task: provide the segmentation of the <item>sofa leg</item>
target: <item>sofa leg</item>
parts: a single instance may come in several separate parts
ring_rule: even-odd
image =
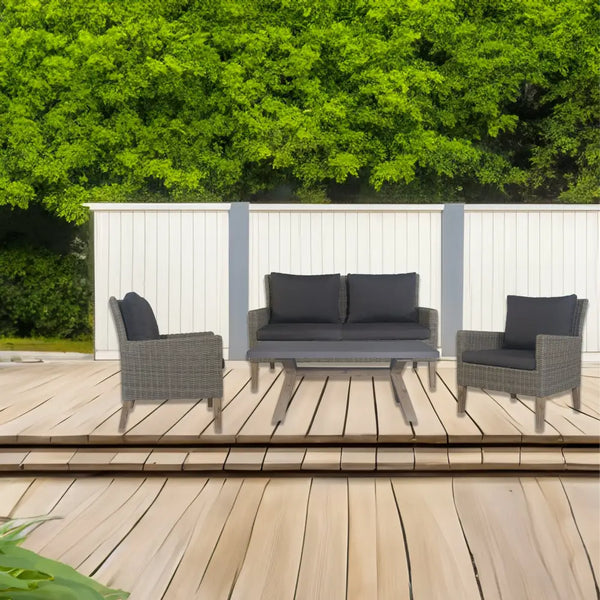
[[[510,398],[512,402],[516,402],[517,400],[517,394],[513,393],[511,393],[510,396]]]
[[[413,370],[417,370],[418,366],[418,361],[413,361]]]
[[[578,411],[580,410],[581,406],[581,399],[580,386],[579,386],[572,388],[572,390],[573,408]]]
[[[124,433],[126,429],[129,413],[133,408],[133,401],[127,400],[128,401],[123,401],[122,406],[120,417],[119,425],[118,429],[119,433]]]
[[[217,434],[222,432],[222,398],[214,398],[213,401],[214,425],[214,429]]]
[[[207,408],[208,410],[212,410],[213,408],[213,398],[208,398],[207,401]]]
[[[436,369],[437,363],[434,361],[430,361],[428,364],[429,388],[431,392],[436,390],[437,377],[436,379]]]
[[[273,372],[275,369],[275,362],[271,361],[269,364],[270,371]]]
[[[257,362],[250,362],[251,376],[251,392],[256,393],[258,390],[259,364],[258,362]]]
[[[541,433],[544,431],[545,423],[545,406],[546,400],[542,397],[535,397],[535,429],[536,433]]]
[[[466,406],[467,388],[466,386],[458,385],[458,404],[457,411],[458,415],[464,415],[466,411]]]

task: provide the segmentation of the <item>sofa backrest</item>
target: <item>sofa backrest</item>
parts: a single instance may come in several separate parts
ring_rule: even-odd
[[[348,308],[347,287],[346,276],[341,275],[340,280],[339,309],[340,318],[342,322],[346,321]],[[271,305],[270,284],[270,274],[265,274],[265,289],[266,307],[270,309]],[[416,306],[419,306],[418,300],[419,294],[419,276],[417,273],[416,278],[416,289],[415,287],[416,296],[415,300]]]

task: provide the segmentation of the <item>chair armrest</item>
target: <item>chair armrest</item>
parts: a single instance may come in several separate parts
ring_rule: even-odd
[[[462,355],[465,350],[473,350],[498,349],[502,348],[504,337],[504,332],[475,331],[465,330],[461,330],[457,332],[456,343],[457,362],[462,362]]]
[[[536,370],[540,372],[543,379],[548,376],[555,378],[564,378],[565,380],[569,377],[580,376],[581,371],[582,351],[582,336],[561,336],[555,335],[541,334],[536,336]]]
[[[166,334],[160,335],[160,339],[174,339],[197,338],[204,338],[214,336],[214,332],[210,331],[208,332],[195,332],[172,334]]]
[[[418,315],[418,323],[430,329],[430,336],[427,342],[437,349],[438,345],[438,311],[434,309],[422,307],[417,307]]]
[[[270,315],[270,308],[261,308],[259,309],[255,309],[248,312],[248,338],[249,348],[251,349],[256,345],[257,339],[257,331],[262,327],[269,323]]]

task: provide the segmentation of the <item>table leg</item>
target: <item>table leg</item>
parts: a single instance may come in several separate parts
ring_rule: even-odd
[[[278,423],[283,423],[285,416],[293,391],[296,379],[296,360],[285,360],[282,361],[284,372],[284,382],[273,414],[272,425],[276,425]]]
[[[250,362],[251,378],[251,392],[254,393],[258,391],[259,366],[259,362]]]
[[[399,404],[404,416],[405,420],[414,424],[417,424],[417,418],[407,390],[402,377],[402,372],[406,365],[406,362],[401,362],[395,359],[393,359],[390,364],[390,376],[395,394],[396,401]]]
[[[429,383],[429,387],[430,391],[436,391],[436,383],[437,382],[436,371],[437,361],[430,361],[428,364]]]

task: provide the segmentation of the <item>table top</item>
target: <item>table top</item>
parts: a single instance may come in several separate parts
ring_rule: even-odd
[[[253,349],[247,351],[247,359],[275,360],[284,359],[343,359],[411,359],[434,360],[439,358],[439,352],[431,346],[425,342],[416,340],[402,340],[350,341],[258,341]]]

